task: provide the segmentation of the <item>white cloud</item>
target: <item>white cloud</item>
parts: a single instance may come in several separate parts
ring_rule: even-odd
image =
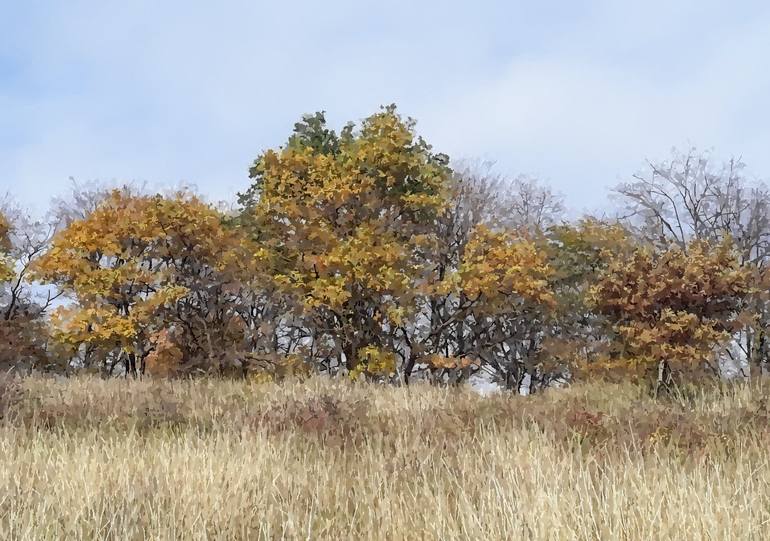
[[[741,152],[753,171],[770,173],[770,106],[766,105],[770,76],[763,66],[770,46],[768,10],[757,3],[727,6],[713,0],[632,4],[606,0],[591,2],[391,2],[301,2],[264,6],[251,2],[226,2],[214,10],[210,4],[155,2],[110,3],[72,2],[46,12],[20,12],[17,27],[8,24],[0,43],[21,71],[4,80],[0,61],[0,153],[0,191],[8,189],[43,208],[50,194],[64,189],[68,177],[137,180],[164,183],[192,182],[216,199],[245,188],[247,166],[261,149],[283,143],[294,121],[303,113],[325,108],[335,124],[362,117],[384,103],[397,102],[404,113],[419,119],[418,129],[439,149],[460,157],[482,157],[497,160],[502,171],[534,173],[551,182],[578,207],[603,205],[607,187],[635,170],[645,157],[664,157],[672,145],[696,144],[716,148],[718,156]]]
[[[764,150],[770,142],[770,107],[763,98],[770,90],[770,73],[760,67],[770,47],[770,37],[765,20],[737,30],[712,49],[704,49],[687,63],[687,68],[663,81],[660,74],[634,69],[633,65],[607,63],[562,50],[548,55],[517,57],[490,80],[471,81],[423,111],[423,126],[451,154],[484,155],[497,160],[504,170],[531,172],[548,178],[579,207],[601,204],[607,188],[635,171],[644,158],[665,158],[671,147],[692,144],[716,148],[718,155],[742,154],[752,168],[770,172],[770,157]]]

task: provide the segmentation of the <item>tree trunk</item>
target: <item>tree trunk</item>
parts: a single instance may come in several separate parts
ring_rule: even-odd
[[[416,362],[416,356],[410,351],[409,358],[404,369],[404,375],[403,377],[405,386],[408,386],[410,378],[415,366]]]
[[[658,367],[658,372],[654,394],[657,399],[660,396],[661,390],[668,392],[670,390],[670,386],[672,379],[672,375],[670,365],[667,360],[660,360]]]
[[[348,371],[352,371],[358,365],[357,352],[356,344],[351,341],[343,345],[343,352],[345,356],[345,365]]]
[[[766,350],[766,336],[764,330],[759,329],[756,332],[754,340],[754,349],[751,362],[757,366],[758,370],[758,374],[760,377],[770,375],[770,364],[768,361]]]
[[[137,375],[137,371],[136,354],[132,352],[133,353],[129,353],[128,358],[128,369],[130,370],[130,374],[136,379]]]

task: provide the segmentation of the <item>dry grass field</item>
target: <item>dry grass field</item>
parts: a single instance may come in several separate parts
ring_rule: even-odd
[[[84,379],[60,380],[34,378],[3,381],[0,393],[0,539],[612,539],[767,539],[770,531],[770,387],[739,386],[687,391],[675,398],[653,401],[645,390],[631,385],[589,384],[529,397],[502,395],[484,398],[465,390],[413,386],[409,389],[316,380],[278,385],[220,381],[166,382]]]

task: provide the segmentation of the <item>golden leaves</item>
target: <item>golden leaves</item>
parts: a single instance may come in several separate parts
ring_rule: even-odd
[[[50,250],[37,261],[33,270],[37,279],[54,283],[77,300],[77,305],[61,311],[56,318],[58,339],[72,344],[93,343],[108,347],[135,348],[140,334],[154,324],[158,313],[181,302],[189,293],[186,282],[216,272],[235,280],[253,259],[247,255],[257,250],[235,230],[226,228],[219,213],[195,197],[181,193],[171,197],[133,195],[123,191],[113,191],[108,198],[84,219],[72,223],[55,236]]]
[[[8,252],[12,249],[10,237],[11,229],[11,224],[4,215],[0,212],[0,282],[11,280],[14,276],[14,261]]]
[[[0,282],[11,281],[14,277],[14,260],[8,254],[0,253]]]
[[[532,242],[522,238],[510,231],[494,232],[484,226],[478,226],[474,232],[466,248],[465,256],[458,273],[460,287],[470,297],[483,296],[491,308],[497,303],[509,303],[512,296],[531,303],[549,305],[555,302],[548,280],[552,273],[547,261],[547,255]]]
[[[396,369],[396,357],[393,352],[381,349],[370,345],[358,350],[358,357],[359,363],[349,374],[350,378],[354,380],[358,378],[361,374],[367,374],[373,376],[392,375]]]
[[[414,134],[414,122],[401,119],[394,108],[387,108],[363,121],[358,132],[349,127],[339,136],[326,128],[322,116],[304,118],[287,145],[278,150],[267,150],[256,161],[250,173],[255,182],[251,193],[259,193],[251,209],[253,222],[269,240],[261,245],[258,257],[273,264],[274,283],[285,293],[293,297],[311,314],[331,310],[342,318],[351,317],[351,303],[364,302],[376,307],[374,319],[381,325],[400,325],[414,305],[428,267],[424,252],[432,232],[432,220],[443,208],[451,172],[443,161],[430,152],[430,147]]]

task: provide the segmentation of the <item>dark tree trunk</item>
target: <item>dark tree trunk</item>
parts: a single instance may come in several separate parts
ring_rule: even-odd
[[[358,364],[357,353],[357,349],[356,344],[352,341],[345,343],[343,348],[343,352],[345,356],[345,365],[348,371],[352,371]]]
[[[137,372],[136,353],[130,353],[127,358],[128,360],[128,370],[135,379],[137,376]],[[128,376],[128,371],[127,374]]]
[[[669,362],[666,360],[660,360],[658,367],[658,372],[654,394],[657,399],[660,396],[662,391],[669,392],[672,381],[672,374]]]
[[[410,351],[409,358],[404,369],[404,384],[408,386],[409,384],[410,378],[415,366],[416,362],[416,356]]]

